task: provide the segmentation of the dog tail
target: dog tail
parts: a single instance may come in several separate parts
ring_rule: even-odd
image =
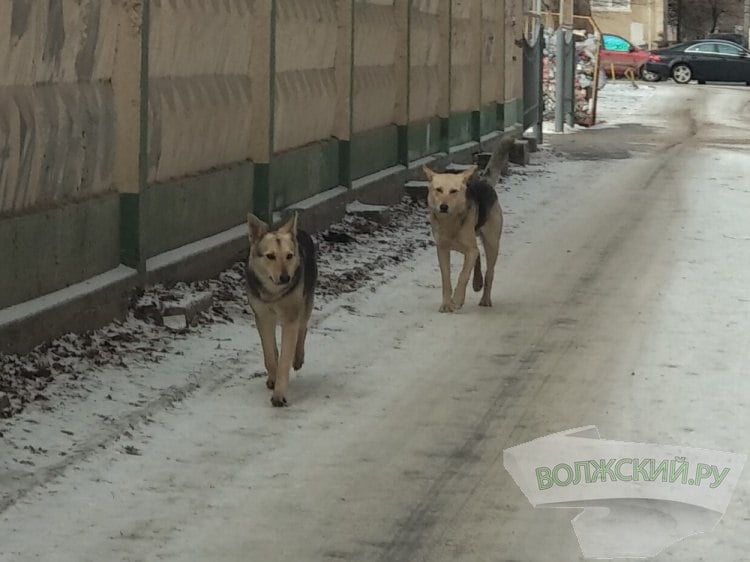
[[[481,291],[483,287],[483,278],[481,268],[481,257],[477,256],[474,267],[474,271],[472,287],[475,292]]]

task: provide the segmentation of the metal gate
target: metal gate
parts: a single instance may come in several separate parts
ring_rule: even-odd
[[[538,141],[542,143],[542,127],[544,108],[544,100],[542,79],[543,67],[543,37],[541,23],[535,17],[530,26],[529,37],[524,36],[523,57],[523,101],[524,105],[523,124],[524,131],[530,127],[534,127],[534,135]]]

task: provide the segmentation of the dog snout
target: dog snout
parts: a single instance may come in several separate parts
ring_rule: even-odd
[[[289,282],[290,281],[290,277],[288,273],[282,273],[279,278],[279,282],[282,284],[285,284]]]
[[[449,208],[447,204],[444,203],[439,206],[439,210],[442,212],[448,212],[448,208]]]

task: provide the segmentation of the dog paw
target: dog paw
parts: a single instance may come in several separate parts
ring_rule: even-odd
[[[299,371],[302,367],[304,363],[304,356],[300,357],[295,357],[293,364],[293,367],[295,371]]]
[[[492,307],[492,304],[491,299],[483,296],[479,303],[479,306],[484,307]]]
[[[273,390],[275,387],[275,379],[271,379],[269,376],[266,381],[266,385],[268,389]]]
[[[453,303],[443,303],[440,308],[438,312],[445,313],[449,313],[454,312],[455,309]]]
[[[284,407],[288,406],[286,398],[283,396],[277,396],[274,392],[274,394],[271,398],[271,402],[274,407]]]
[[[460,310],[463,306],[465,301],[465,299],[461,299],[459,300],[454,298],[452,302],[453,310],[456,311]]]

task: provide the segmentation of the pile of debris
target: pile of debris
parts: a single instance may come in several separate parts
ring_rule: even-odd
[[[574,34],[574,52],[575,62],[574,85],[574,119],[576,124],[586,126],[592,125],[592,102],[597,53],[597,38],[592,34],[580,35]],[[554,120],[557,101],[556,85],[557,79],[557,60],[560,53],[557,43],[556,31],[550,27],[543,30],[545,47],[543,55],[544,120]],[[606,74],[600,71],[598,89],[603,88],[607,80]]]
[[[593,110],[592,103],[598,50],[597,39],[594,35],[589,34],[583,40],[575,42],[576,66],[574,90],[575,94],[575,120],[577,124],[587,126],[593,125]],[[606,83],[606,73],[600,71],[597,87],[601,89]]]

